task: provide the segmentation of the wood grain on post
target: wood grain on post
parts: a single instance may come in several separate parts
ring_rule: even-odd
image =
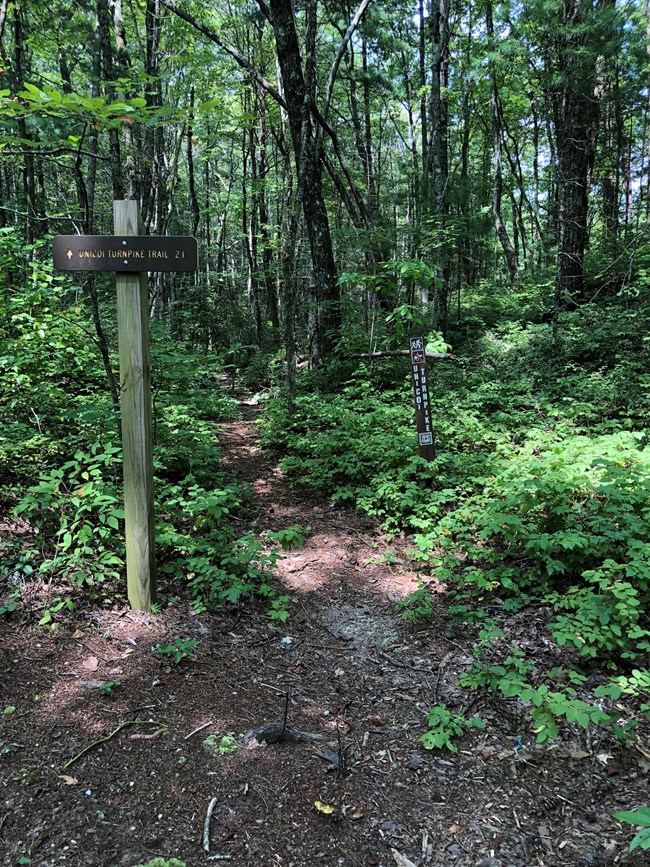
[[[147,273],[116,273],[118,334],[119,338],[120,390],[124,476],[127,581],[128,599],[132,609],[149,611],[156,598],[155,577],[155,534],[154,521],[150,366],[149,349],[149,317]],[[114,201],[114,235],[129,236],[140,234],[140,216],[138,202],[128,201]]]

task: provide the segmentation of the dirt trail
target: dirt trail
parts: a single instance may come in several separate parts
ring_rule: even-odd
[[[403,539],[389,545],[370,520],[330,503],[311,499],[304,492],[291,487],[274,461],[262,450],[255,432],[255,423],[259,415],[259,408],[242,401],[243,421],[221,426],[220,439],[226,465],[253,488],[258,514],[254,527],[278,531],[294,524],[311,527],[305,547],[285,554],[276,571],[278,576],[290,590],[303,594],[322,589],[342,588],[371,594],[385,601],[396,601],[417,588],[416,574],[408,568]]]
[[[266,618],[264,604],[247,604],[237,611],[195,616],[186,602],[173,603],[156,616],[138,615],[125,608],[89,609],[62,620],[58,633],[48,636],[32,620],[0,621],[0,849],[3,865],[134,867],[157,855],[180,858],[189,867],[225,862],[236,867],[313,867],[427,867],[523,867],[561,865],[576,867],[649,863],[646,855],[624,856],[626,835],[609,814],[647,800],[647,767],[635,751],[606,757],[579,732],[544,750],[538,749],[512,707],[483,703],[472,709],[454,681],[472,662],[470,637],[448,624],[442,593],[440,614],[433,624],[407,625],[397,615],[392,601],[414,586],[398,545],[385,563],[386,542],[361,516],[308,499],[292,489],[269,457],[261,451],[254,428],[255,408],[245,407],[245,420],[219,426],[225,462],[253,488],[257,506],[254,527],[278,530],[295,523],[313,527],[305,548],[288,553],[277,569],[292,597],[290,621],[280,625]],[[430,707],[438,701],[470,716],[478,707],[487,729],[464,736],[458,753],[422,750],[418,743]],[[240,735],[265,723],[282,722],[286,706],[290,727],[322,736],[322,741],[241,746]],[[152,649],[176,636],[198,640],[196,657],[175,665]],[[209,853],[202,846],[206,809],[217,798],[210,826]],[[153,724],[128,726],[81,754],[96,740],[137,719]],[[119,681],[108,696],[96,684]]]

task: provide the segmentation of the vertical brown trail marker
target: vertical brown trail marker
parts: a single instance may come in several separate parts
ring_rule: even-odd
[[[155,541],[150,378],[148,289],[146,272],[116,274],[117,307],[124,484],[127,577],[128,599],[133,609],[149,611],[156,598],[155,563]],[[137,201],[114,201],[113,206],[115,236],[139,236],[140,215]]]
[[[133,609],[149,611],[156,597],[155,570],[155,539],[151,415],[151,398],[148,321],[149,317],[147,271],[194,271],[197,267],[197,239],[190,237],[148,237],[140,235],[140,211],[137,201],[126,200],[113,202],[114,236],[56,236],[53,241],[54,264],[57,269],[68,271],[116,271],[116,281],[120,379],[120,397],[123,453],[127,580],[128,600]]]
[[[430,462],[435,459],[435,448],[433,434],[426,365],[425,343],[422,337],[410,338],[411,375],[413,383],[415,411],[420,455]]]

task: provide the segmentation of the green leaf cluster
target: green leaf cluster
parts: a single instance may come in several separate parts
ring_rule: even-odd
[[[427,730],[419,739],[425,748],[430,750],[446,748],[451,752],[455,753],[459,750],[452,740],[461,736],[468,730],[472,728],[485,728],[484,722],[477,716],[467,718],[460,714],[451,712],[444,703],[438,703],[429,712],[427,723]]]

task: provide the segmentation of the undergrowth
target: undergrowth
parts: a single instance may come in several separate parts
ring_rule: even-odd
[[[567,686],[557,670],[542,671],[514,646],[495,658],[478,639],[476,662],[460,681],[462,687],[516,700],[540,742],[558,737],[559,725],[602,726],[617,738],[631,737],[638,721],[649,716],[647,654],[650,647],[650,445],[646,431],[650,417],[647,326],[650,310],[611,303],[605,309],[589,305],[563,317],[561,351],[552,356],[548,325],[523,325],[515,321],[496,323],[455,348],[455,362],[428,363],[436,459],[428,463],[418,456],[407,362],[361,366],[337,392],[299,393],[291,417],[279,400],[265,410],[263,441],[282,456],[282,467],[295,483],[377,518],[389,537],[403,531],[411,534],[411,564],[421,575],[420,589],[400,605],[405,618],[432,616],[437,606],[426,585],[427,575],[444,582],[452,596],[452,614],[468,622],[481,622],[485,605],[499,605],[503,618],[529,604],[548,610],[548,632],[565,655],[572,673]],[[427,746],[445,742],[444,733],[467,725],[440,704],[432,713]],[[625,695],[634,709],[631,718],[620,720],[614,703]],[[595,689],[584,673],[594,664],[602,674]]]
[[[0,479],[0,504],[15,526],[7,541],[0,542],[0,575],[6,588],[0,599],[0,616],[9,616],[35,603],[42,625],[55,630],[60,615],[75,608],[81,599],[107,604],[124,599],[124,517],[121,504],[122,460],[117,414],[113,408],[98,346],[88,322],[93,322],[88,302],[68,278],[54,273],[50,260],[23,248],[13,233],[3,233],[3,262],[8,268],[0,276]],[[302,531],[296,527],[262,538],[236,531],[234,521],[249,508],[250,492],[224,472],[214,423],[237,416],[237,403],[226,390],[219,361],[172,340],[166,328],[152,322],[151,347],[155,489],[159,572],[180,589],[186,587],[198,611],[237,604],[253,593],[269,600],[271,618],[285,620],[288,596],[278,595],[269,574],[283,546],[303,543]],[[103,326],[114,356],[115,352],[114,287],[100,282],[98,291],[108,313]],[[23,283],[20,293],[1,286],[7,273]]]

